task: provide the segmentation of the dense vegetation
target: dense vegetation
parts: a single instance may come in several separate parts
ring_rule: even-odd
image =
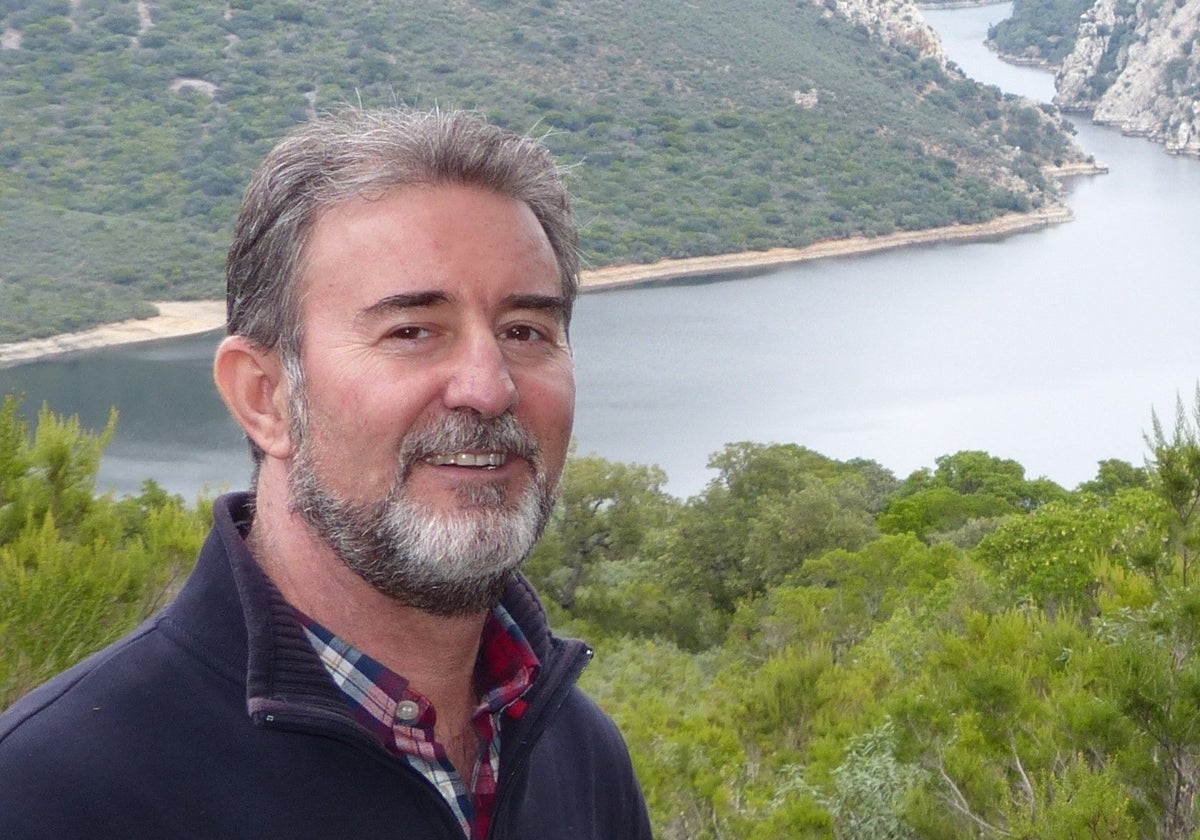
[[[1094,5],[1094,0],[1014,0],[1012,16],[989,29],[989,40],[1002,55],[1010,58],[1054,66],[1060,63],[1073,49],[1081,15]]]
[[[599,0],[450,0],[306,2],[287,0],[135,3],[129,0],[1,0],[0,5],[0,342],[55,333],[150,310],[145,300],[221,297],[221,262],[242,185],[254,165],[283,132],[315,112],[350,104],[473,107],[516,129],[544,134],[562,161],[571,164],[588,259],[596,265],[718,253],[982,220],[1043,204],[1054,192],[1039,170],[1067,154],[1067,136],[1055,118],[908,51],[891,47],[810,2],[660,0],[652,4]]]
[[[95,495],[95,477],[103,449],[115,429],[116,413],[101,433],[82,429],[77,418],[62,418],[43,408],[32,431],[22,418],[16,398],[8,395],[0,405],[0,707],[77,660],[121,636],[168,601],[193,564],[208,526],[205,504],[191,510],[149,481],[139,496],[120,499]]]
[[[1195,403],[1164,426],[1154,417],[1146,466],[1102,461],[1095,479],[1071,490],[1026,475],[1020,464],[982,452],[956,452],[900,481],[873,461],[835,461],[796,445],[732,444],[712,457],[718,475],[702,493],[683,502],[664,493],[661,469],[578,456],[570,460],[561,504],[527,567],[562,630],[586,636],[600,651],[584,683],[618,720],[630,743],[660,838],[1189,838],[1196,835],[1200,761],[1200,391]],[[30,430],[10,397],[0,411],[0,707],[66,663],[105,643],[162,603],[195,555],[208,511],[186,507],[149,484],[138,498],[94,497],[93,477],[109,429],[96,435],[44,410]]]

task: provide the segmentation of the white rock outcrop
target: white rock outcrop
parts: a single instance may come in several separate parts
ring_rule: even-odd
[[[866,30],[875,38],[898,47],[914,49],[921,58],[933,57],[952,74],[961,75],[961,71],[951,66],[937,33],[928,25],[914,0],[811,0],[828,16],[837,15]],[[1077,171],[1099,171],[1100,167],[1074,142],[1070,142],[1058,170],[1060,174]],[[997,184],[1010,184],[1015,191],[1023,188],[1021,182],[1007,166],[996,165],[977,173]],[[1032,111],[1046,131],[1069,131],[1069,127],[1058,113],[1048,113],[1039,107]],[[1009,147],[1010,156],[1015,158],[1018,153],[1017,147]],[[949,154],[943,150],[926,149],[928,153]]]
[[[1200,0],[1099,0],[1082,17],[1073,52],[1065,59],[1056,76],[1056,104],[1063,110],[1091,113],[1094,122],[1117,127],[1128,134],[1145,136],[1164,143],[1169,152],[1200,156]]]
[[[926,23],[914,0],[811,0],[828,15],[836,14],[864,27],[874,35],[887,43],[915,49],[921,57],[933,56],[945,64],[945,56],[936,32]]]

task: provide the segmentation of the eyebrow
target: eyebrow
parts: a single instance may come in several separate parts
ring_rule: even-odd
[[[401,293],[385,297],[365,308],[359,314],[359,319],[366,320],[389,312],[433,306],[448,303],[451,299],[444,292],[431,290],[408,293]],[[503,299],[502,304],[505,309],[521,309],[551,312],[565,321],[568,310],[566,299],[557,295],[529,294],[514,294]]]
[[[503,300],[507,309],[519,309],[543,311],[555,314],[561,319],[565,321],[568,313],[568,309],[566,301],[563,297],[556,295],[528,294],[510,295]]]
[[[393,311],[427,307],[448,302],[449,298],[445,293],[437,291],[421,291],[423,292],[403,293],[387,296],[365,308],[359,313],[359,320],[365,320]]]

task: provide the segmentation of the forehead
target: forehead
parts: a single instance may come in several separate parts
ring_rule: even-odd
[[[557,260],[546,233],[527,204],[485,188],[453,184],[405,187],[368,198],[353,198],[319,212],[308,235],[302,256],[303,276],[307,284],[318,284],[327,276],[337,276],[344,281],[353,275],[364,276],[375,270],[386,272],[398,281],[405,275],[431,282],[450,272],[472,270],[479,273],[478,280],[515,274],[551,275],[555,284],[559,282]]]

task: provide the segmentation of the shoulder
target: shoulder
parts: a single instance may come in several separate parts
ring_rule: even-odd
[[[0,715],[0,760],[7,756],[12,742],[65,716],[69,717],[84,708],[98,703],[117,686],[124,686],[126,677],[137,674],[132,664],[146,646],[146,637],[156,632],[153,622],[143,625],[128,636],[91,656],[28,693]]]
[[[614,722],[582,690],[573,686],[537,737],[528,761],[528,772],[513,781],[512,802],[517,806],[507,833],[497,832],[500,837],[560,837],[638,840],[651,837],[647,811],[626,744]]]
[[[160,752],[171,734],[192,729],[187,719],[198,707],[222,705],[216,698],[224,695],[236,703],[241,691],[224,688],[214,693],[214,685],[232,686],[227,677],[206,666],[163,630],[164,618],[157,618],[29,693],[0,715],[0,787],[4,792],[4,807],[0,809],[0,836],[30,838],[101,836],[91,834],[98,825],[113,818],[135,796],[139,781],[152,781],[157,772],[152,755]]]
[[[585,749],[605,758],[620,757],[627,756],[626,744],[614,721],[597,704],[590,696],[577,686],[573,686],[558,714],[558,719],[552,728],[562,730],[566,733],[576,733],[586,738],[587,742]]]
[[[106,784],[132,740],[137,710],[129,710],[129,666],[152,629],[144,626],[129,637],[96,654],[24,696],[0,715],[0,786],[5,792],[5,807],[0,810],[0,835],[18,837],[80,837],[88,828],[77,823],[82,813],[107,793]],[[106,755],[113,764],[105,768]]]

